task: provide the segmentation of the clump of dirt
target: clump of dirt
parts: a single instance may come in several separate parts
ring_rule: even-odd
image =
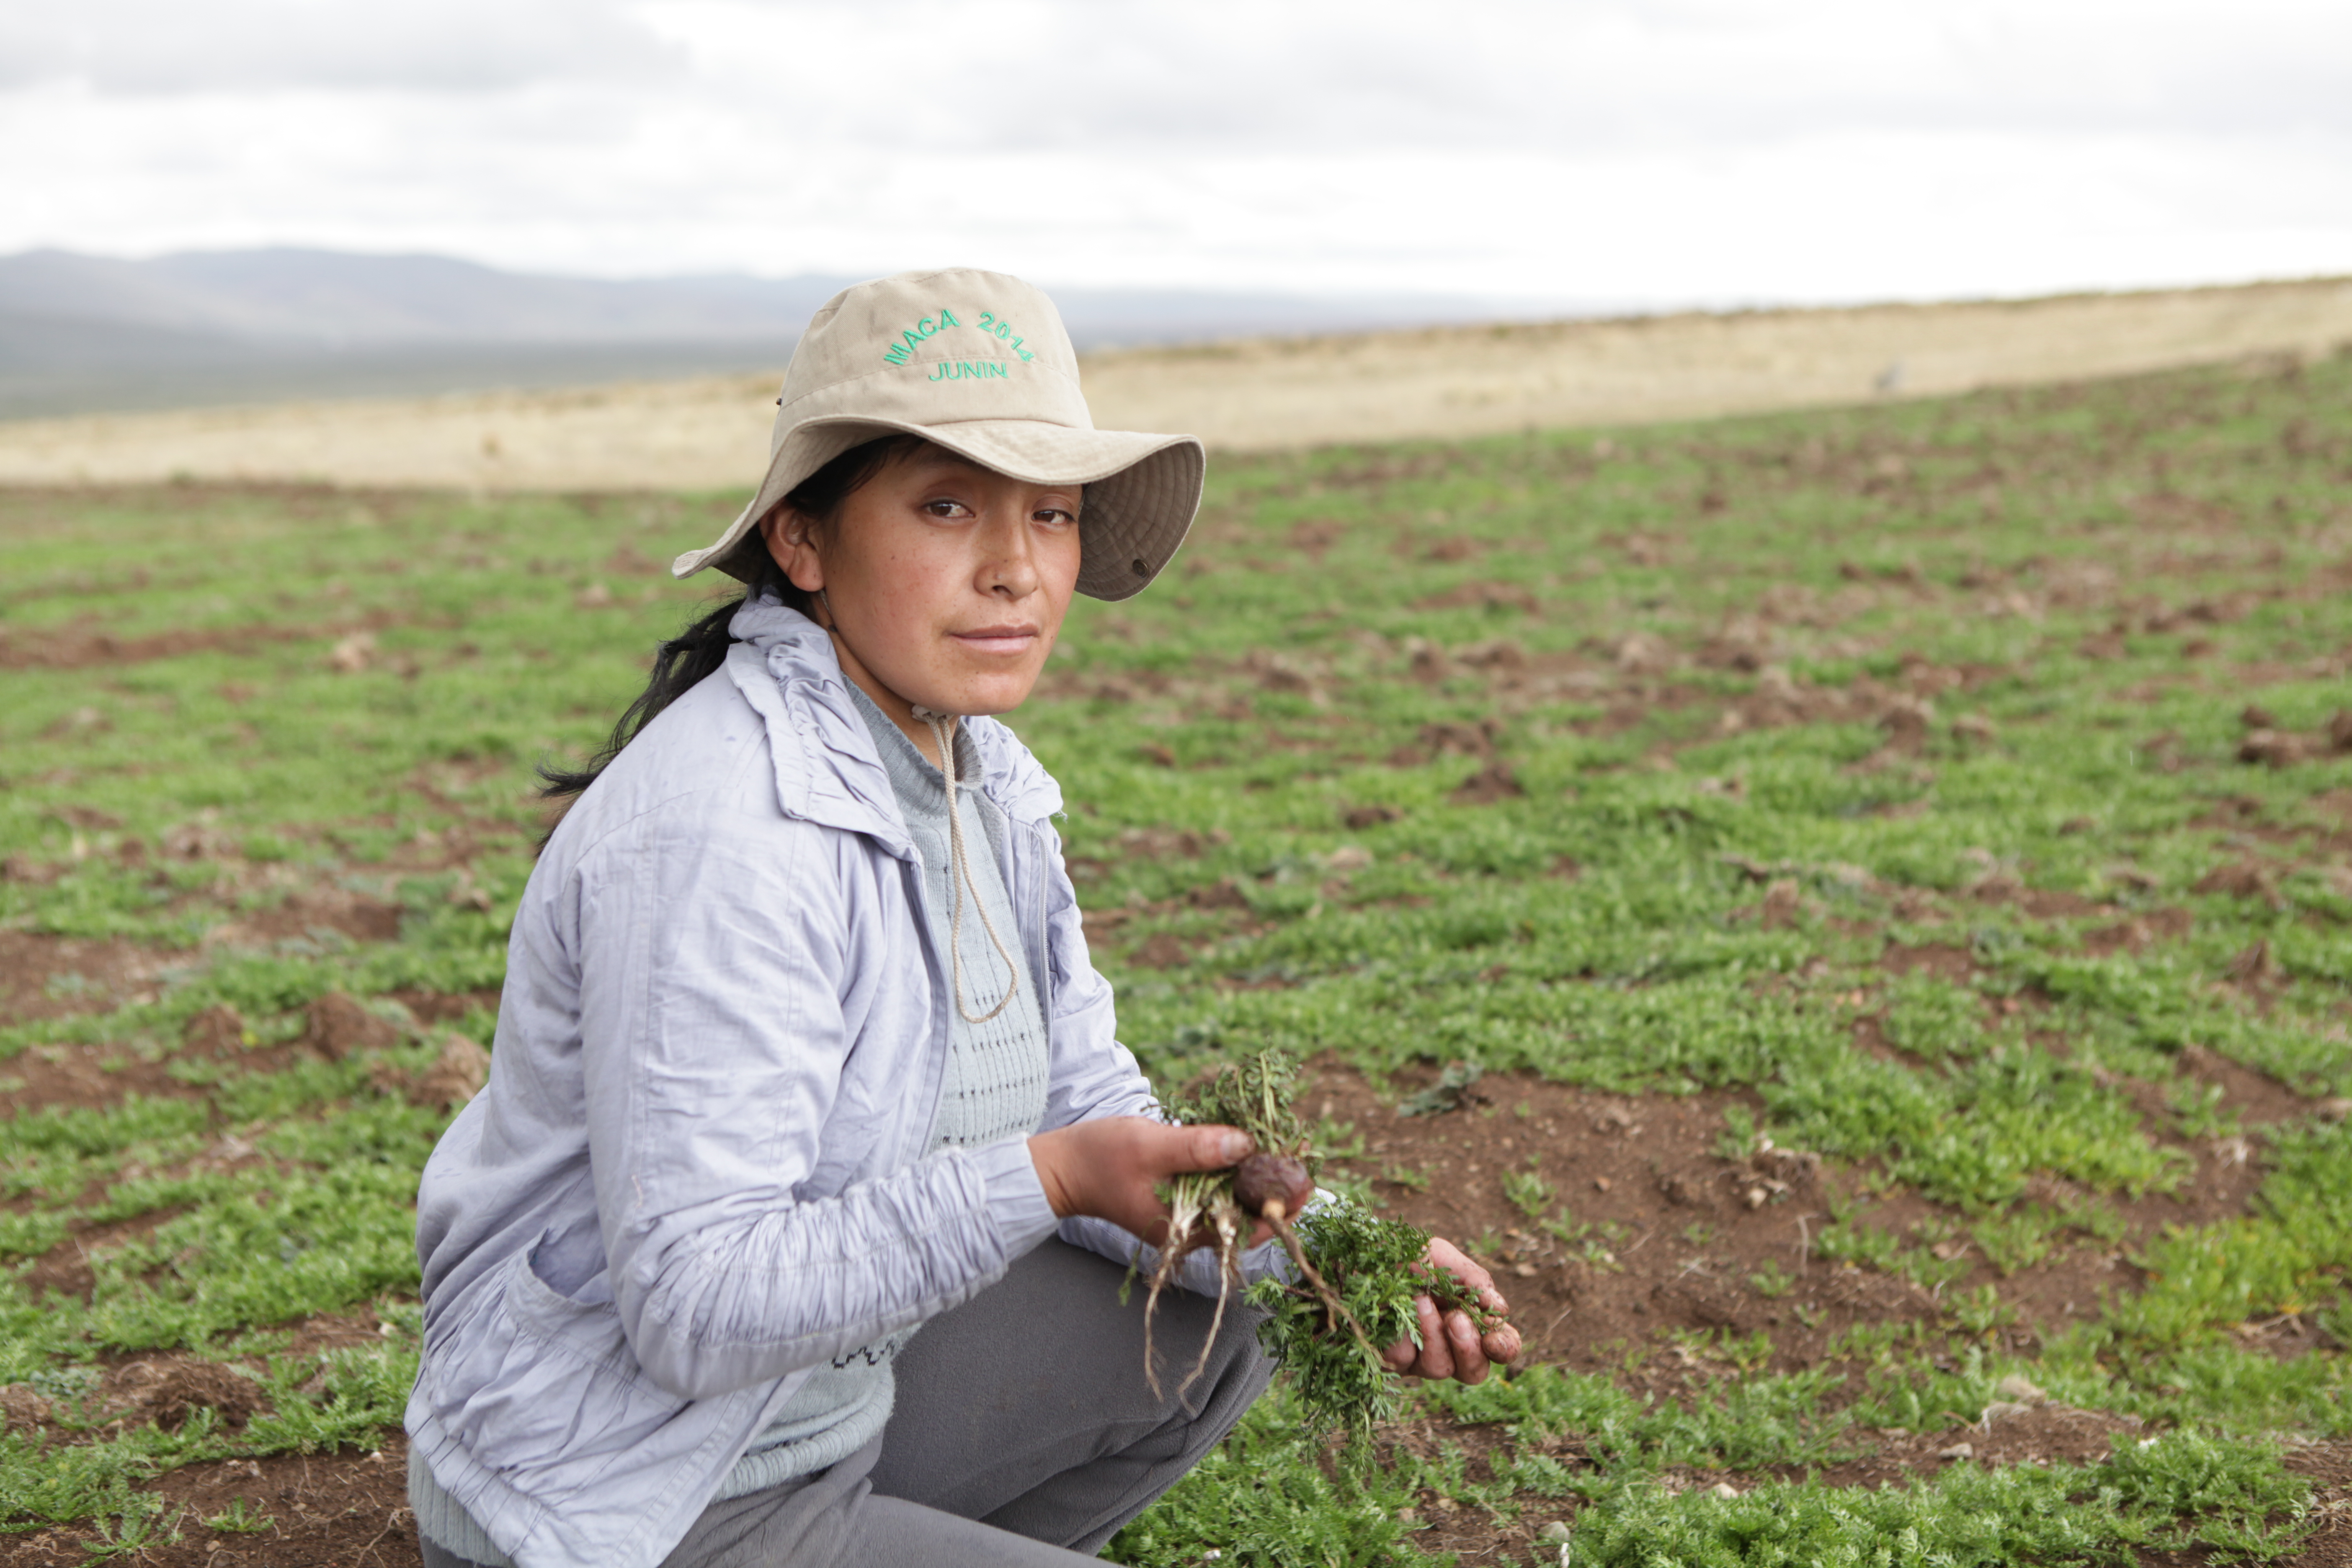
[[[35,932],[0,931],[0,1016],[14,1023],[110,1010],[145,993],[177,959],[129,942],[64,937]]]
[[[55,1414],[53,1402],[29,1384],[13,1384],[0,1387],[0,1433],[15,1432],[34,1433],[48,1423]]]
[[[115,1411],[119,1418],[131,1421],[148,1420],[165,1431],[179,1431],[201,1410],[213,1410],[226,1427],[239,1428],[268,1407],[260,1385],[252,1377],[223,1363],[175,1358],[166,1361],[138,1360],[110,1370],[100,1391],[98,1403]]]
[[[378,1063],[372,1077],[377,1088],[385,1093],[400,1095],[420,1108],[455,1110],[470,1101],[486,1083],[490,1056],[476,1040],[453,1031],[444,1037],[435,1062],[415,1074],[404,1072],[387,1063]]]
[[[1474,582],[1411,601],[1411,607],[1417,609],[1480,608],[1535,615],[1539,605],[1532,591],[1522,585],[1493,582]]]
[[[1496,744],[1502,727],[1491,718],[1475,724],[1464,721],[1441,721],[1423,724],[1419,731],[1417,752],[1424,762],[1429,756],[1454,755],[1492,760],[1496,756]]]
[[[1225,878],[1205,887],[1195,887],[1185,895],[1184,902],[1190,907],[1200,910],[1249,912],[1254,909],[1246,895],[1233,878]]]
[[[2095,956],[2107,956],[2121,951],[2136,954],[2155,942],[2182,941],[2196,924],[2192,911],[2173,906],[2142,912],[2119,923],[2085,931],[2083,939],[2084,951]]]
[[[2277,872],[2271,867],[2254,859],[2241,860],[2211,869],[2194,885],[2192,890],[2204,894],[2215,894],[2245,900],[2261,899],[2275,910],[2284,907],[2277,889]]]
[[[2249,705],[2242,711],[2241,721],[2245,730],[2236,752],[2239,762],[2280,769],[2352,751],[2352,710],[2338,710],[2320,730],[2314,733],[2298,732],[2281,724],[2274,715],[2258,705]]]
[[[1122,831],[1117,841],[1119,848],[1128,855],[1142,859],[1194,858],[1231,842],[1231,835],[1216,828],[1206,832],[1162,827],[1135,827]]]
[[[456,1023],[475,1011],[495,1016],[501,1002],[501,993],[495,988],[466,993],[444,993],[415,989],[401,989],[383,994],[389,999],[399,1003],[423,1025],[433,1026]]]
[[[373,1012],[350,994],[339,991],[327,993],[310,1005],[300,1043],[330,1060],[341,1060],[359,1051],[387,1047],[398,1044],[402,1034],[396,1026]]]
[[[455,1109],[469,1101],[484,1087],[489,1065],[488,1054],[481,1046],[465,1035],[451,1033],[445,1037],[436,1061],[419,1079],[411,1100],[417,1105]]]
[[[232,1058],[255,1040],[240,1011],[225,1002],[208,1007],[193,1016],[183,1028],[183,1053],[189,1057],[220,1059]]]
[[[1191,951],[1183,941],[1172,933],[1163,931],[1152,934],[1129,953],[1129,962],[1138,967],[1158,969],[1179,967],[1190,962]]]
[[[36,1046],[6,1062],[6,1074],[22,1081],[22,1087],[9,1094],[12,1104],[25,1107],[95,1108],[115,1104],[131,1093],[173,1097],[189,1091],[171,1077],[163,1062],[144,1060],[111,1041]]]
[[[330,931],[359,942],[393,942],[399,937],[401,909],[333,886],[299,889],[275,907],[245,913],[206,933],[206,945],[259,946]]]
[[[1496,761],[1465,781],[1448,795],[1449,801],[1457,805],[1489,805],[1510,799],[1523,798],[1528,793],[1507,763]]]

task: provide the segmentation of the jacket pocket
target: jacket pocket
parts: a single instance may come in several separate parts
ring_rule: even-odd
[[[434,1413],[477,1461],[497,1471],[530,1469],[596,1452],[627,1433],[675,1412],[681,1402],[644,1383],[613,1303],[582,1301],[559,1294],[531,1269],[527,1252],[518,1252],[487,1282],[485,1308],[477,1318],[428,1353],[426,1371]]]

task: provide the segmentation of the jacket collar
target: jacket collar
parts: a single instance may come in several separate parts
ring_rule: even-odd
[[[781,810],[817,825],[868,835],[894,857],[912,858],[913,846],[874,741],[856,708],[828,636],[810,619],[769,595],[747,599],[730,623],[729,676],[767,725]],[[1003,724],[984,716],[963,721],[979,759],[981,791],[1013,821],[1035,826],[1063,810],[1062,795],[1055,781]]]

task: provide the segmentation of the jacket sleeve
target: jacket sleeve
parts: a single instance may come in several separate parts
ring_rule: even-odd
[[[614,833],[580,863],[574,929],[591,1166],[615,1304],[632,1352],[654,1382],[682,1397],[705,1398],[828,1360],[952,1307],[992,1282],[1055,1222],[1023,1142],[929,1155],[872,1180],[819,1167],[825,1151],[885,1144],[906,1116],[904,1085],[885,1103],[859,1103],[842,1069],[875,991],[896,982],[871,914],[895,868],[845,835],[780,817],[702,810],[650,813]]]

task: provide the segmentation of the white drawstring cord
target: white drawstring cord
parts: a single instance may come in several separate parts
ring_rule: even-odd
[[[978,1024],[994,1019],[1009,1005],[1018,988],[1018,965],[993,927],[971,870],[961,828],[952,717],[915,705],[912,711],[929,726],[938,746],[947,800],[951,867],[950,876],[951,908],[950,930],[951,988],[959,1015],[968,1023]],[[968,887],[987,938],[1008,971],[1008,984],[1003,998],[986,1013],[975,1014],[965,1005],[961,942],[964,891]]]

